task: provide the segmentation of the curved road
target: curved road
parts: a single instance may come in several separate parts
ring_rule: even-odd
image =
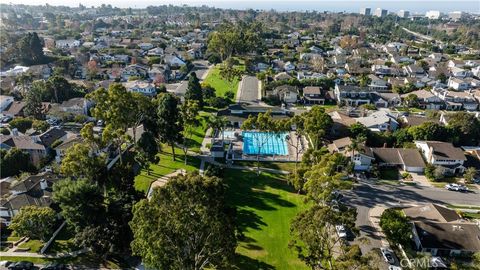
[[[352,190],[343,192],[346,204],[357,209],[357,218],[356,225],[360,230],[362,236],[366,236],[370,241],[370,243],[361,245],[364,252],[382,246],[381,238],[371,221],[372,215],[371,210],[379,207],[408,206],[430,203],[442,204],[473,205],[480,206],[480,195],[477,191],[465,193],[450,191],[441,188],[421,186],[395,185],[374,184],[369,181],[362,181]]]

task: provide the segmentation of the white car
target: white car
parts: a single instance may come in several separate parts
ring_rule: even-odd
[[[391,265],[395,264],[395,259],[393,251],[387,248],[380,248],[382,255],[387,263]]]
[[[398,266],[390,265],[388,268],[388,270],[402,270],[402,268]]]
[[[464,192],[468,191],[468,188],[466,186],[453,183],[445,185],[445,187],[447,190],[454,191]]]
[[[347,233],[345,227],[342,225],[336,225],[335,227],[337,234],[340,238],[347,238]]]

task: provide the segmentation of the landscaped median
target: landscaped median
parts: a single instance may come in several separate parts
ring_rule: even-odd
[[[224,96],[226,92],[231,91],[236,95],[237,94],[238,86],[240,80],[238,79],[231,83],[224,79],[220,74],[222,64],[218,64],[212,68],[205,79],[202,83],[207,84],[213,87],[216,91],[216,95],[222,97]],[[245,70],[245,66],[242,60],[239,60],[239,65],[233,67],[243,71]]]

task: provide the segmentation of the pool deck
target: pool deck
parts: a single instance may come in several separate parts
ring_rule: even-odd
[[[266,161],[289,162],[294,162],[296,159],[296,149],[298,144],[298,160],[301,160],[303,154],[308,148],[308,143],[305,137],[301,137],[299,141],[293,132],[289,132],[290,139],[287,143],[288,155],[267,155],[261,154],[258,158],[259,161]],[[241,138],[231,141],[231,149],[227,158],[233,160],[257,161],[257,154],[248,155],[243,153],[243,142]],[[241,134],[241,130],[237,130],[238,134]]]

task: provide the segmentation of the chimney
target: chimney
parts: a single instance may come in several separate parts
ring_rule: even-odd
[[[40,182],[40,186],[42,190],[44,190],[48,188],[48,185],[46,180],[45,179],[41,179]]]
[[[11,131],[11,134],[14,136],[18,136],[19,134],[18,133],[18,129],[17,128],[13,128]]]
[[[387,143],[385,142],[384,141],[383,148],[387,148]]]

